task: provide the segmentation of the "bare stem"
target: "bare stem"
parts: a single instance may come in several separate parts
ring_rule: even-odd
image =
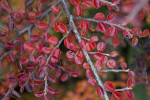
[[[104,94],[105,100],[109,100],[109,98],[106,91],[100,78],[95,67],[94,66],[94,65],[91,60],[90,55],[89,57],[88,52],[82,49],[83,52],[86,59],[90,66],[92,70],[99,85],[103,88],[104,92]],[[79,43],[80,43],[81,39],[81,37],[79,33],[73,20],[73,17],[70,13],[66,4],[65,0],[62,0],[62,3],[63,7],[65,10],[69,20],[70,26],[72,27],[76,37]]]
[[[45,82],[44,93],[44,95],[47,95],[47,89],[48,85],[47,80],[47,75],[49,74],[45,74],[45,79],[44,77]]]
[[[55,49],[58,48],[63,41],[69,34],[71,30],[71,27],[63,37],[61,40],[59,40],[58,44],[54,47],[51,53],[47,59],[46,66],[48,63],[48,62],[50,59]]]
[[[11,88],[12,89],[9,89],[2,100],[6,100],[9,94],[11,94],[11,93],[16,86],[18,82],[19,81],[16,81]]]
[[[112,6],[116,6],[116,4],[114,4],[111,2],[104,0],[98,0],[104,3],[108,4]]]
[[[131,90],[133,88],[129,87],[125,87],[127,88],[117,89],[114,90],[116,91],[120,91]]]
[[[100,52],[87,52],[90,54],[100,53]],[[111,56],[109,54],[105,53],[101,53],[102,54],[106,56]]]
[[[106,21],[102,21],[94,20],[93,18],[89,18],[77,17],[72,17],[75,19],[81,20],[85,20],[94,22],[99,23],[97,22],[102,22],[112,26],[115,26],[122,29],[123,30],[131,30],[129,29],[124,27],[118,24],[110,23]]]
[[[102,70],[99,72],[129,72],[130,70],[129,69],[125,70],[117,70],[114,69],[110,70]]]

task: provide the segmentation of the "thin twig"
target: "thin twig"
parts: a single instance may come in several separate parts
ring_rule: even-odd
[[[32,29],[34,25],[34,24],[31,25],[29,25],[18,32],[18,33],[15,37],[14,36],[12,40],[9,41],[11,42],[15,40],[15,39],[21,36],[26,32],[27,32],[30,27]],[[40,21],[44,19],[47,15],[48,14],[52,11],[51,10],[50,8],[46,10],[39,19]],[[59,0],[54,4],[52,5],[58,5],[60,2],[60,0]]]
[[[12,89],[9,89],[2,100],[6,100],[9,94],[11,94],[11,93],[16,86],[18,82],[19,81],[16,81],[11,88]]]
[[[131,90],[133,88],[130,87],[126,87],[128,88],[116,89],[114,90],[116,91],[120,91]]]
[[[100,53],[100,52],[87,52],[90,54]],[[105,53],[101,53],[102,54],[106,56],[111,56],[109,54]]]
[[[45,79],[44,77],[45,83],[44,92],[44,96],[47,95],[47,89],[48,85],[47,80],[47,75],[49,74],[45,74]]]
[[[28,26],[23,28],[23,29],[19,31],[18,29],[15,29],[18,34],[13,37],[9,42],[12,42],[27,32],[28,30],[33,28],[34,26],[34,24],[30,24],[32,25],[28,25]],[[39,20],[43,20],[47,15],[48,14],[51,12],[51,9],[47,9],[49,10],[46,10],[43,14],[39,19]],[[0,59],[2,59],[9,54],[9,52],[13,51],[11,50],[9,50],[9,51],[5,53],[1,58],[0,56]],[[61,0],[57,1],[54,5],[57,5],[61,2],[59,1]]]
[[[109,70],[102,70],[99,72],[129,72],[130,70],[129,69],[125,70],[118,70],[113,69]]]
[[[112,6],[116,6],[116,4],[114,4],[111,2],[104,0],[98,0],[104,3],[108,4]]]
[[[75,19],[81,20],[85,20],[95,22],[97,23],[102,22],[112,26],[115,26],[122,29],[123,30],[131,30],[129,29],[124,27],[118,24],[111,23],[106,21],[102,21],[94,20],[93,18],[89,18],[77,17],[72,17]]]
[[[55,49],[58,48],[63,41],[69,34],[71,30],[71,27],[63,37],[61,40],[59,40],[58,44],[54,47],[51,53],[47,59],[46,66],[48,63],[48,62],[50,59]]]
[[[90,66],[92,70],[99,85],[103,88],[104,92],[104,94],[105,100],[109,100],[109,98],[104,87],[102,82],[99,76],[95,67],[94,66],[94,65],[91,60],[90,55],[89,57],[88,52],[82,49],[83,52],[86,59]],[[80,35],[73,20],[73,18],[69,11],[65,1],[66,0],[62,0],[62,4],[64,9],[65,9],[67,15],[70,23],[71,28],[72,27],[76,37],[79,43],[80,43],[81,39]]]

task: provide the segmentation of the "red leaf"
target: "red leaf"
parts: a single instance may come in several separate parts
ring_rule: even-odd
[[[79,1],[77,0],[71,0],[73,5],[76,6],[80,5],[79,4]]]
[[[138,38],[136,37],[135,36],[132,40],[132,46],[136,46],[138,43]]]
[[[97,42],[98,40],[98,36],[92,36],[91,39],[92,42]]]
[[[53,77],[49,75],[47,77],[47,81],[48,79],[51,83],[55,83],[56,81],[57,80]]]
[[[102,62],[99,60],[97,60],[95,64],[95,66],[98,71],[102,70]]]
[[[50,7],[53,12],[57,15],[59,12],[59,8],[55,5],[53,5]]]
[[[58,61],[58,57],[54,56],[51,57],[51,62],[53,63],[57,63]]]
[[[104,86],[108,91],[113,92],[115,91],[115,87],[112,82],[107,81],[107,82],[104,83]]]
[[[39,22],[38,24],[38,28],[40,28],[42,30],[47,30],[49,28],[49,24],[46,22]]]
[[[81,40],[80,43],[81,48],[84,50],[86,49],[86,40]]]
[[[86,61],[83,65],[84,68],[86,69],[90,69],[90,67],[88,63]]]
[[[102,87],[100,86],[99,85],[96,89],[97,94],[99,97],[103,97],[104,95],[104,91]]]
[[[79,16],[83,15],[82,14],[82,9],[78,4],[75,8],[75,13]]]
[[[117,13],[111,12],[112,13],[108,14],[107,19],[108,22],[112,23],[114,21],[116,14]]]
[[[100,8],[101,6],[101,2],[98,0],[94,0],[93,3],[96,9]]]
[[[71,39],[67,37],[67,38],[64,39],[64,43],[65,47],[69,49],[71,47],[69,46],[71,42]]]
[[[57,27],[60,32],[62,33],[66,33],[67,31],[67,27],[63,24],[59,24]]]
[[[29,61],[29,59],[25,57],[21,59],[21,63],[22,65],[26,65]]]
[[[37,44],[36,47],[36,51],[41,52],[42,52],[42,44]]]
[[[115,26],[111,26],[108,30],[108,34],[111,36],[115,36],[117,33],[117,28]]]
[[[115,100],[120,100],[121,96],[122,95],[118,92],[113,92],[112,95]]]
[[[141,35],[141,37],[147,37],[149,34],[149,29],[145,29]]]
[[[71,50],[66,52],[66,56],[69,58],[73,58],[75,54],[74,55],[74,51],[73,53]]]
[[[118,56],[118,53],[116,51],[113,51],[108,54],[112,57],[114,57]]]
[[[89,5],[91,4],[93,0],[84,0],[85,3]]]
[[[99,42],[97,45],[97,50],[100,52],[104,51],[105,48],[105,44],[103,42]]]
[[[135,97],[133,92],[130,90],[125,90],[125,92],[130,100],[134,100]]]
[[[67,81],[68,77],[68,75],[67,74],[63,74],[61,77],[61,81],[63,82]]]
[[[47,31],[45,34],[44,32],[43,39],[46,41],[44,42],[48,42],[49,37],[50,37]]]
[[[104,32],[106,31],[107,27],[105,23],[101,22],[99,22],[98,25],[100,30]]]
[[[69,46],[71,50],[77,51],[79,48],[78,44],[74,43],[70,43]]]
[[[52,88],[48,87],[47,88],[47,92],[51,95],[55,94],[55,92]]]
[[[100,21],[105,19],[105,15],[102,13],[97,13],[94,17],[95,20],[99,20]]]
[[[78,77],[80,75],[76,72],[72,72],[71,75],[73,77]]]
[[[40,85],[44,83],[44,80],[34,80],[35,85]]]
[[[10,51],[9,56],[10,61],[14,62],[15,61],[15,57],[12,51],[11,53]]]
[[[137,36],[141,36],[142,32],[143,31],[139,28],[133,28],[132,30],[133,34]]]
[[[53,51],[53,56],[58,57],[60,56],[60,50],[61,49],[57,48]]]
[[[34,94],[36,97],[40,97],[43,96],[44,92],[42,91],[38,92],[34,93]]]
[[[41,39],[39,35],[32,35],[31,38],[31,42],[37,42]]]
[[[79,56],[76,56],[75,59],[76,64],[82,64],[83,59]]]
[[[56,45],[58,43],[58,39],[54,36],[50,36],[52,37],[49,37],[48,42],[53,45]]]
[[[107,65],[109,68],[113,68],[117,65],[116,64],[115,60],[111,59],[107,61]]]
[[[135,75],[136,74],[132,71],[129,71],[128,73],[130,77],[134,77]]]
[[[60,32],[59,31],[58,27],[59,23],[58,21],[55,21],[54,25],[54,29],[56,32]]]
[[[92,46],[89,42],[87,43],[86,44],[85,49],[88,51],[92,51],[93,49],[92,50]]]
[[[27,64],[26,70],[31,71],[35,68],[35,65],[33,64],[29,64],[28,66]]]
[[[87,69],[89,70],[86,70],[86,77],[89,78],[94,78],[94,75],[91,69]]]
[[[50,54],[52,50],[52,49],[47,47],[43,47],[42,50],[45,54]]]
[[[15,48],[15,44],[13,43],[12,43],[9,42],[5,44],[5,47],[8,49],[14,49]]]
[[[127,68],[127,64],[125,62],[121,62],[120,65],[124,70]]]
[[[112,0],[113,4],[119,4],[121,0]]]
[[[44,95],[44,100],[51,100],[49,96],[48,95]]]
[[[128,30],[124,30],[123,33],[124,37],[129,38],[127,39],[131,39],[133,37],[133,33],[132,35]]]
[[[48,66],[50,70],[54,70],[55,69],[55,65],[53,63],[49,62],[48,65]]]
[[[42,58],[39,63],[40,68],[41,67],[44,67],[45,66],[47,61],[46,60],[45,58]]]
[[[21,74],[17,75],[17,80],[18,78],[20,82],[21,81],[26,77],[26,74],[24,73],[19,73]]]
[[[87,31],[88,29],[88,22],[86,21],[81,21],[81,28],[83,31]]]
[[[30,52],[32,52],[34,49],[34,47],[32,43],[27,41],[28,42],[25,42],[23,46],[25,47],[23,48]]]
[[[100,53],[95,53],[94,56],[93,56],[95,60],[102,60],[102,58],[104,55]]]
[[[56,69],[54,73],[55,77],[58,78],[59,78],[62,72],[61,69]]]
[[[128,79],[127,84],[128,87],[134,87],[136,82],[135,81],[132,77]]]
[[[95,86],[97,83],[95,79],[93,78],[89,78],[88,80],[88,84],[92,86]]]

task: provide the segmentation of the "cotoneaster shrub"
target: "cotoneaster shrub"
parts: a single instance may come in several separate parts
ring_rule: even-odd
[[[22,0],[23,5],[25,6],[25,10],[14,10],[12,5],[6,0],[0,0],[0,14],[2,23],[4,23],[0,28],[0,35],[1,39],[0,41],[2,49],[1,50],[0,65],[2,70],[10,64],[14,66],[17,70],[13,70],[8,74],[9,86],[6,88],[0,88],[0,100],[8,100],[11,96],[20,97],[19,93],[15,91],[15,87],[19,87],[21,92],[23,92],[25,88],[28,93],[34,91],[34,95],[37,97],[43,97],[44,100],[52,100],[51,97],[60,93],[60,90],[51,87],[51,84],[55,84],[57,80],[61,80],[63,82],[67,81],[69,77],[76,77],[80,76],[82,66],[86,72],[86,76],[88,79],[87,83],[92,86],[97,88],[95,90],[100,98],[104,98],[105,100],[109,100],[108,92],[110,92],[115,100],[119,100],[121,97],[121,92],[125,92],[130,100],[134,100],[134,95],[132,89],[135,85],[136,82],[134,78],[135,74],[133,71],[128,69],[126,62],[122,61],[119,62],[116,58],[119,55],[117,51],[118,47],[121,43],[121,40],[124,39],[131,45],[136,48],[139,38],[143,38],[149,36],[149,29],[142,30],[138,27],[130,28],[127,25],[131,20],[133,16],[128,17],[121,20],[118,14],[121,13],[120,8],[119,8],[121,0],[112,0],[108,1],[104,0],[38,0]],[[128,79],[126,83],[126,87],[118,89],[111,80],[102,81],[99,74],[100,72],[108,73],[110,72],[119,73],[117,72],[126,73],[129,75]],[[85,14],[89,12],[85,9],[101,9],[101,6],[106,6],[108,10],[106,14],[99,12],[94,15],[93,14],[93,18],[87,18]],[[72,68],[66,67],[66,65],[61,63],[62,56],[61,55],[65,52],[61,50],[66,50],[66,56],[71,62],[75,63],[81,67]],[[146,0],[145,1],[140,8],[137,9],[136,16],[143,16],[137,19],[142,19],[145,15],[146,9],[142,7],[147,4]],[[61,34],[61,38],[57,38],[57,34]],[[3,20],[4,16],[8,20]],[[127,6],[126,1],[124,6],[122,7]],[[140,10],[144,10],[142,14]],[[15,37],[9,37],[13,35]],[[62,47],[63,45],[63,49],[59,49]],[[94,34],[96,33],[101,35]]]

